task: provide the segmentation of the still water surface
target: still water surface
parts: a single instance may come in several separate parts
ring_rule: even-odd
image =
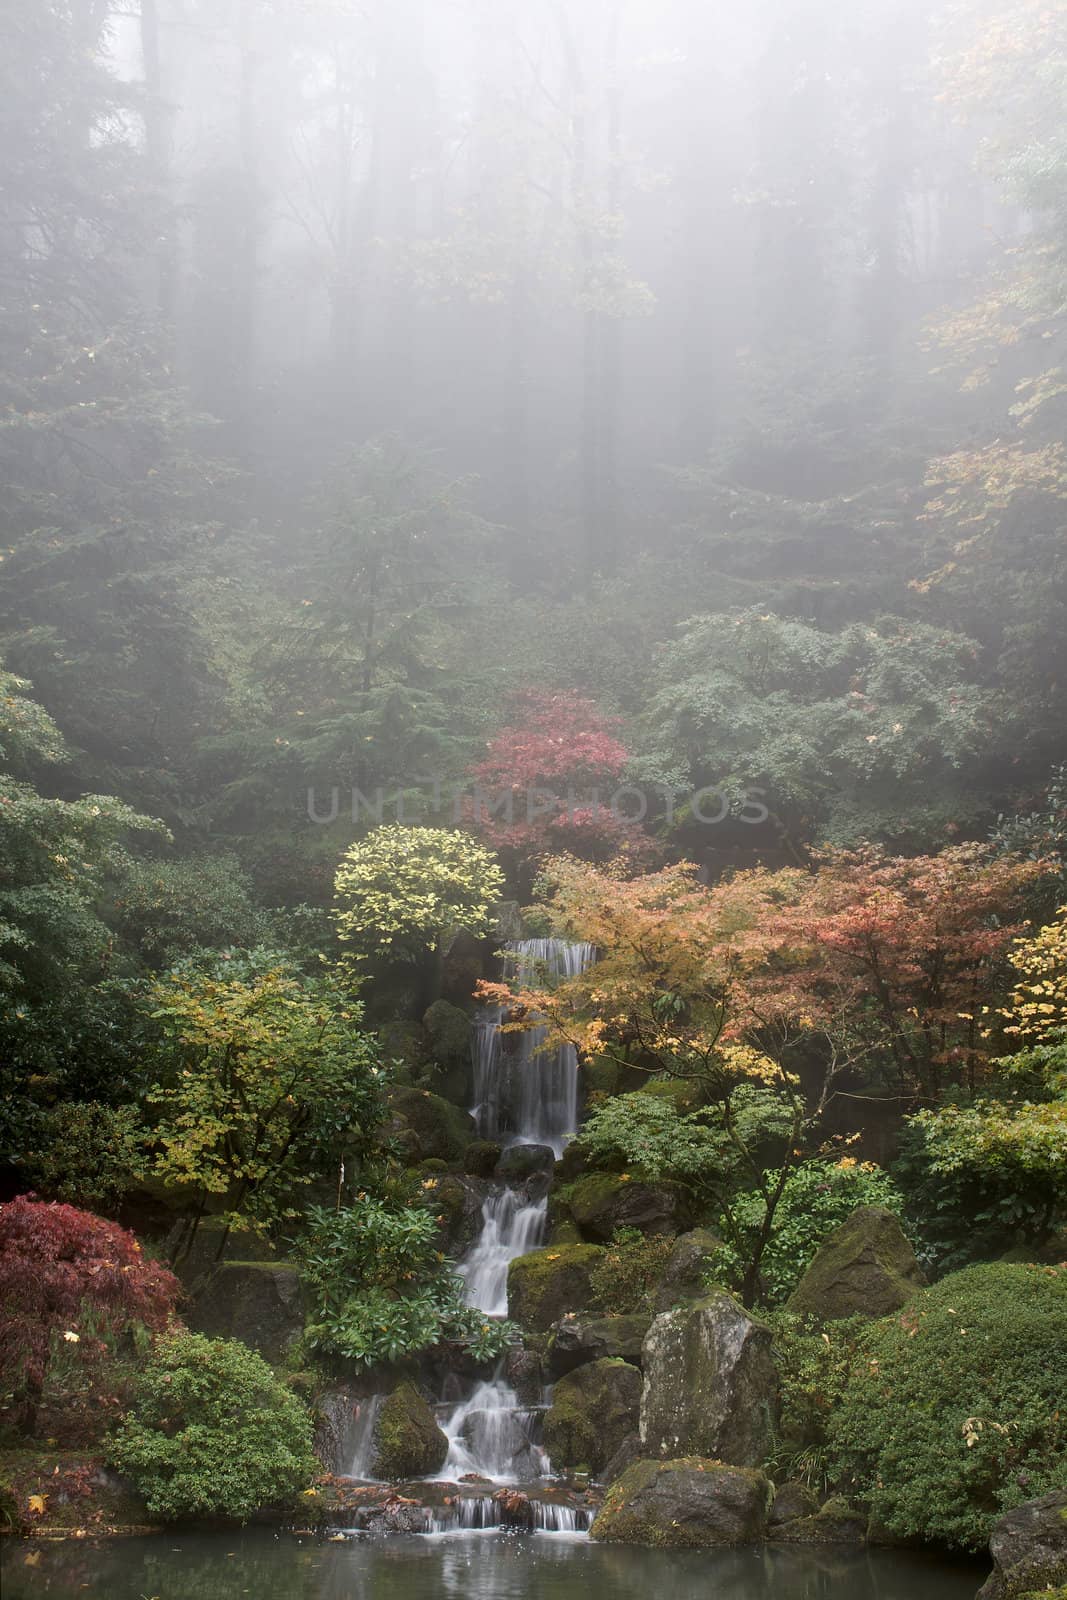
[[[93,1547],[73,1540],[58,1544],[6,1541],[0,1556],[3,1600],[82,1600],[89,1593],[115,1600],[410,1600],[972,1600],[985,1574],[983,1569],[953,1566],[909,1553],[830,1547],[750,1548],[712,1552],[665,1552],[591,1544],[585,1537],[557,1535],[514,1536],[496,1532],[335,1543],[260,1530],[232,1534],[177,1534],[107,1541]]]

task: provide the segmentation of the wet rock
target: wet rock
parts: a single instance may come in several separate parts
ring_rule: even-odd
[[[608,1243],[618,1228],[633,1227],[648,1235],[676,1233],[687,1219],[685,1201],[678,1191],[668,1185],[653,1185],[631,1180],[621,1174],[591,1173],[568,1185],[556,1200],[557,1221],[572,1220],[584,1239],[598,1243]]]
[[[787,1303],[788,1311],[836,1321],[856,1314],[878,1319],[901,1309],[927,1282],[895,1215],[880,1207],[860,1207],[826,1238]]]
[[[533,1406],[540,1404],[544,1387],[544,1374],[542,1360],[537,1352],[523,1348],[511,1348],[506,1357],[505,1373],[507,1381],[517,1394],[524,1405]]]
[[[510,1317],[530,1332],[544,1332],[568,1311],[579,1312],[587,1306],[592,1296],[590,1278],[594,1267],[604,1254],[602,1247],[586,1244],[577,1244],[546,1248],[528,1253],[510,1263],[508,1278],[508,1304]]]
[[[428,1008],[423,1017],[423,1024],[432,1056],[438,1062],[444,1064],[459,1062],[466,1065],[470,1057],[471,1019],[465,1011],[440,998]]]
[[[407,1088],[394,1091],[390,1099],[391,1125],[388,1131],[393,1138],[407,1136],[406,1142],[409,1146],[413,1143],[420,1159],[435,1158],[449,1163],[461,1161],[474,1136],[474,1124],[469,1114],[450,1102],[426,1089]]]
[[[500,1508],[501,1526],[524,1531],[533,1531],[535,1524],[535,1514],[533,1505],[528,1495],[512,1487],[505,1487],[493,1495],[493,1501]]]
[[[428,1403],[410,1383],[403,1383],[386,1398],[379,1413],[375,1441],[375,1455],[372,1470],[375,1477],[394,1481],[425,1476],[439,1471],[448,1454],[448,1440],[440,1428]]]
[[[488,1140],[475,1140],[468,1146],[464,1156],[464,1170],[467,1174],[478,1178],[489,1179],[493,1176],[501,1156],[501,1144]]]
[[[833,1497],[814,1513],[775,1524],[773,1506],[771,1514],[772,1530],[769,1536],[782,1543],[860,1544],[866,1542],[867,1516],[841,1497]]]
[[[755,1466],[766,1458],[773,1446],[778,1413],[778,1375],[772,1353],[772,1331],[745,1312],[729,1295],[720,1292],[692,1305],[656,1316],[645,1340],[643,1358],[645,1376],[640,1429],[645,1455],[673,1459],[690,1453],[741,1466]]]
[[[609,1485],[624,1474],[634,1463],[643,1458],[639,1432],[635,1431],[626,1436],[614,1454],[606,1463],[599,1476],[602,1483]]]
[[[593,1540],[651,1546],[696,1548],[753,1542],[762,1538],[773,1487],[762,1473],[697,1456],[666,1461],[641,1460],[633,1464],[610,1488],[590,1533]]]
[[[990,1553],[994,1562],[994,1572],[979,1593],[978,1600],[1012,1600],[1023,1595],[1067,1585],[1067,1489],[1055,1491],[1006,1513],[995,1523],[990,1542]]]
[[[550,1146],[539,1144],[513,1144],[503,1151],[496,1168],[495,1175],[499,1180],[516,1184],[538,1175],[551,1174],[555,1164],[555,1154]]]
[[[553,1403],[544,1420],[544,1441],[554,1470],[583,1471],[598,1475],[635,1427],[639,1416],[642,1382],[639,1370],[623,1360],[605,1358],[583,1366],[558,1381],[553,1392]]]
[[[197,1284],[194,1300],[183,1315],[191,1330],[216,1338],[235,1338],[250,1346],[272,1363],[280,1363],[304,1331],[305,1305],[299,1272],[294,1265],[281,1263],[224,1261]]]
[[[672,1253],[657,1288],[656,1299],[656,1312],[668,1311],[680,1303],[705,1297],[708,1291],[705,1276],[711,1266],[714,1253],[721,1243],[719,1237],[708,1228],[699,1228],[678,1236]]]
[[[819,1511],[819,1502],[815,1493],[804,1484],[796,1482],[786,1482],[776,1488],[774,1500],[769,1513],[768,1524],[770,1528],[776,1529],[787,1523],[803,1518],[814,1516]]]
[[[549,1374],[554,1380],[584,1364],[607,1357],[619,1358],[636,1366],[641,1364],[643,1342],[652,1320],[648,1314],[635,1314],[626,1316],[590,1318],[579,1315],[564,1317],[552,1326],[547,1353]]]

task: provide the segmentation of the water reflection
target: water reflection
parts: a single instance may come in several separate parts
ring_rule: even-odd
[[[664,1552],[598,1545],[566,1536],[512,1536],[495,1532],[428,1539],[415,1537],[338,1543],[249,1529],[239,1534],[173,1534],[90,1545],[72,1541],[56,1544],[7,1543],[2,1556],[3,1600],[81,1600],[88,1591],[112,1600],[406,1600],[583,1600],[591,1593],[609,1600],[649,1600],[650,1595],[684,1600],[845,1600],[972,1600],[984,1574],[982,1568],[954,1567],[907,1552],[859,1551],[844,1547],[747,1548],[717,1552]]]

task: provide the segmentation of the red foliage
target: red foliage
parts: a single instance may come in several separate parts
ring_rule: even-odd
[[[45,1379],[53,1334],[68,1333],[83,1337],[79,1327],[87,1312],[91,1320],[90,1343],[102,1333],[118,1333],[136,1321],[155,1331],[164,1327],[181,1293],[179,1281],[164,1267],[145,1260],[133,1234],[118,1225],[69,1205],[40,1202],[22,1195],[0,1208],[0,1372],[24,1381],[29,1389],[39,1391]]]
[[[637,825],[612,809],[612,798],[630,756],[616,735],[617,719],[604,717],[592,701],[571,692],[551,694],[530,691],[516,698],[514,719],[490,741],[486,757],[470,771],[477,792],[470,819],[495,848],[512,852],[520,861],[541,854],[569,851],[588,859],[605,860],[623,853],[631,857],[635,866],[649,864],[653,851],[652,842]]]

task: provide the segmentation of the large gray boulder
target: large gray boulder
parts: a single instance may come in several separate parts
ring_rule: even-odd
[[[566,1316],[552,1326],[547,1352],[547,1360],[550,1377],[556,1379],[584,1364],[612,1357],[640,1366],[644,1341],[652,1319],[647,1313],[608,1317]]]
[[[532,1251],[510,1262],[508,1277],[508,1299],[509,1317],[530,1333],[545,1332],[569,1311],[578,1312],[587,1307],[592,1298],[591,1274],[605,1253],[602,1247],[586,1244],[569,1244]]]
[[[642,1390],[641,1375],[637,1368],[620,1359],[605,1358],[583,1366],[559,1380],[553,1390],[553,1402],[544,1419],[544,1442],[554,1471],[583,1470],[598,1476],[637,1424]]]
[[[786,1304],[789,1311],[826,1321],[843,1319],[856,1314],[878,1319],[901,1309],[927,1282],[895,1215],[881,1207],[860,1207],[826,1238]]]
[[[666,1311],[685,1301],[702,1298],[707,1294],[706,1275],[711,1266],[714,1253],[721,1243],[719,1237],[708,1228],[698,1228],[678,1236],[657,1288],[656,1301],[656,1312]]]
[[[438,1425],[429,1404],[412,1384],[404,1382],[386,1398],[379,1413],[375,1436],[375,1455],[372,1470],[375,1477],[394,1481],[425,1476],[438,1471],[445,1461],[448,1451],[448,1439]]]
[[[652,1184],[631,1180],[627,1175],[593,1172],[571,1183],[553,1197],[553,1220],[558,1221],[572,1220],[584,1240],[608,1244],[618,1228],[636,1228],[646,1235],[674,1234],[688,1222],[686,1199],[682,1192],[667,1184]]]
[[[192,1303],[183,1314],[190,1329],[214,1338],[234,1338],[252,1347],[273,1364],[281,1363],[304,1331],[305,1303],[299,1271],[292,1264],[254,1261],[224,1261],[198,1283]]]
[[[1008,1512],[996,1522],[990,1541],[990,1552],[994,1562],[994,1572],[980,1591],[978,1600],[1011,1600],[1015,1597],[1067,1585],[1067,1489],[1053,1492]]]
[[[691,1548],[755,1542],[763,1536],[773,1487],[761,1472],[726,1465],[714,1460],[692,1457],[662,1462],[641,1459],[630,1467],[610,1488],[591,1529],[591,1538],[605,1542]]]
[[[674,1458],[697,1455],[744,1467],[759,1466],[773,1448],[778,1414],[778,1375],[772,1352],[772,1331],[746,1313],[730,1295],[722,1292],[654,1318],[643,1348],[644,1383],[640,1428],[643,1452],[647,1457]]]

